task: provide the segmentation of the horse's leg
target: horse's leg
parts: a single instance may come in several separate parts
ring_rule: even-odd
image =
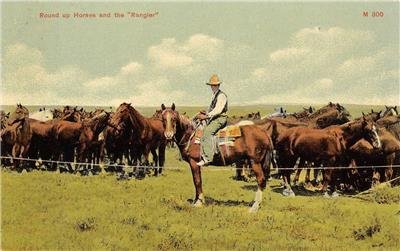
[[[331,192],[333,192],[335,191],[335,181],[334,172],[335,170],[331,168],[335,165],[335,161],[334,159],[330,159],[327,163],[326,167],[327,166],[328,167],[324,172],[324,180],[323,184],[322,191],[323,192],[325,197],[329,196],[328,191],[328,187]]]
[[[381,174],[380,176],[379,168],[375,168],[373,169],[372,182],[372,187],[377,186],[380,182]]]
[[[266,179],[263,172],[262,165],[259,163],[253,163],[252,162],[251,167],[256,176],[257,181],[258,185],[258,188],[255,194],[255,199],[253,204],[249,211],[252,212],[257,212],[260,207],[262,200],[262,191],[265,189],[266,185]]]
[[[20,149],[20,145],[17,143],[15,143],[12,148],[12,157],[15,158],[19,157]],[[13,169],[19,171],[18,169],[19,169],[20,160],[14,159],[13,160],[13,167],[14,165]]]
[[[201,169],[197,164],[197,163],[194,159],[190,158],[190,163],[189,163],[191,168],[194,186],[195,186],[195,198],[193,206],[197,207],[201,207],[205,202],[205,199],[203,194],[202,185]]]
[[[283,166],[284,170],[282,170],[281,168],[283,177],[284,185],[285,189],[283,191],[283,195],[288,196],[295,196],[295,195],[291,187],[290,176],[293,168],[296,163],[297,159],[289,156],[286,161],[285,165]]]
[[[158,171],[159,173],[158,166],[159,160],[158,156],[157,151],[154,147],[152,150],[151,148],[152,157],[153,155],[154,171],[154,176],[158,176]]]
[[[299,177],[304,166],[305,166],[305,162],[301,157],[296,171],[296,173],[293,181],[295,186],[296,184],[297,186],[299,179]],[[307,172],[309,171],[307,168]]]
[[[385,182],[387,182],[391,180],[393,175],[393,168],[392,166],[395,160],[395,153],[389,154],[391,155],[386,156],[386,165],[387,167],[385,169]],[[390,186],[390,183],[389,184]]]
[[[293,178],[294,185],[297,185],[299,180],[299,177],[301,173],[302,169],[299,164],[298,170],[297,168],[296,173],[294,179]]]
[[[27,145],[23,146],[22,145],[21,155],[20,153],[21,157],[22,158],[29,158],[28,154],[29,152],[30,146],[29,142]],[[30,170],[33,170],[34,164],[35,162],[28,160],[26,160],[28,161],[23,164],[23,165],[27,166]],[[33,167],[32,165],[33,163]]]
[[[165,158],[165,153],[166,145],[162,143],[161,144],[158,149],[160,150],[158,150],[159,158],[159,174],[163,173],[162,172],[163,166],[164,168]]]
[[[238,180],[244,180],[243,170],[243,166],[244,164],[242,160],[241,160],[237,162],[236,163],[236,175],[235,179]]]

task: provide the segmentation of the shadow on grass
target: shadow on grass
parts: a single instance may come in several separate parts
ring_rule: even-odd
[[[234,206],[245,206],[247,207],[252,205],[253,203],[253,201],[250,202],[242,200],[241,201],[237,200],[219,200],[209,197],[206,196],[205,199],[206,202],[204,203],[208,206],[212,205],[223,206],[229,206],[227,207]],[[193,204],[195,200],[191,199],[186,200],[191,204]]]

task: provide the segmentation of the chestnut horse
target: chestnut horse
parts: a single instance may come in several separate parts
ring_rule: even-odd
[[[130,104],[122,103],[110,120],[110,126],[114,128],[116,135],[120,135],[126,132],[131,132],[131,137],[130,142],[132,145],[131,151],[136,153],[134,157],[139,159],[143,153],[145,161],[145,165],[149,165],[149,154],[152,153],[155,167],[154,175],[156,176],[162,172],[162,167],[164,166],[165,156],[166,140],[164,136],[164,128],[161,119],[155,117],[147,118],[142,115],[134,108]]]
[[[263,129],[256,125],[245,125],[239,127],[241,136],[235,138],[234,145],[225,145],[225,148],[221,146],[221,153],[215,156],[211,164],[217,166],[223,166],[238,162],[239,160],[246,159],[251,163],[251,167],[256,176],[258,184],[258,189],[255,197],[255,201],[250,209],[252,213],[259,209],[262,199],[262,192],[266,186],[266,179],[264,174],[268,172],[266,169],[270,167],[270,155],[272,151],[272,143],[270,137]],[[206,202],[203,194],[202,185],[201,169],[197,164],[200,160],[200,145],[193,136],[193,132],[198,132],[201,128],[195,128],[192,122],[179,115],[178,111],[175,110],[175,105],[173,104],[169,109],[162,105],[162,115],[163,125],[165,129],[165,137],[169,140],[175,139],[184,160],[188,162],[191,168],[194,186],[196,191],[195,194],[194,206],[201,206]]]
[[[354,144],[359,140],[363,138],[370,142],[376,148],[380,148],[381,144],[375,126],[372,121],[364,120],[349,122],[340,126],[336,125],[323,129],[301,128],[292,128],[285,131],[277,140],[276,148],[280,154],[279,159],[280,166],[285,168],[283,171],[283,178],[286,189],[290,195],[294,195],[290,185],[290,176],[291,170],[294,166],[296,161],[300,156],[300,160],[319,163],[330,168],[324,170],[324,182],[322,191],[327,192],[328,184],[335,190],[333,175],[334,171],[332,167],[342,164],[340,161],[344,153]]]
[[[12,158],[24,158],[28,157],[28,152],[31,144],[32,132],[30,127],[29,118],[29,113],[28,109],[20,104],[17,104],[16,110],[11,114],[7,122],[7,125],[2,135],[2,141],[7,144],[12,145]],[[21,172],[20,165],[21,161],[14,159],[14,169]]]

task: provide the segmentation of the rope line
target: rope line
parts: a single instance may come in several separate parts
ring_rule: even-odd
[[[165,166],[161,167],[153,166],[135,165],[115,164],[99,164],[83,162],[76,162],[60,161],[50,160],[36,159],[16,157],[15,158],[6,156],[0,156],[1,159],[21,160],[35,162],[50,163],[63,164],[80,165],[84,165],[99,166],[99,167],[107,165],[128,168],[139,168],[148,169],[161,168],[164,170],[181,170],[181,168],[174,166]],[[288,168],[278,168],[275,170],[295,170],[300,169],[309,170],[322,169],[320,170],[339,169],[341,170],[346,169],[369,169],[384,168],[391,167],[388,165],[382,165],[380,166],[354,166],[356,167],[348,166],[340,166],[314,167]],[[244,168],[232,167],[234,166],[229,167],[225,166],[226,167],[211,167],[202,167],[203,170],[221,171],[230,170],[241,170]],[[392,168],[399,168],[400,165],[391,165]]]

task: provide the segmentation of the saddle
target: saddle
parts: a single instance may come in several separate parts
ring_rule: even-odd
[[[212,146],[213,148],[214,156],[219,155],[222,159],[224,163],[225,161],[223,156],[225,155],[229,156],[230,151],[229,147],[234,147],[235,145],[235,140],[240,137],[242,136],[240,126],[236,125],[231,125],[223,128],[218,131],[217,132],[212,138]],[[194,144],[200,144],[201,141],[200,141],[203,136],[203,127],[199,127],[194,133],[192,137],[194,137]],[[191,140],[188,141],[191,142]]]

